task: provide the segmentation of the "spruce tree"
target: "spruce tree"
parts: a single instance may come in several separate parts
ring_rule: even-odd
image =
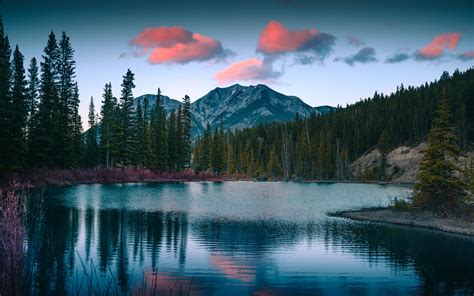
[[[214,174],[219,175],[224,171],[225,171],[225,153],[224,148],[225,150],[224,135],[223,130],[221,129],[216,128],[213,137],[212,141],[211,154],[211,164]]]
[[[39,85],[38,68],[37,61],[35,57],[33,57],[30,62],[28,70],[28,76],[27,99],[28,112],[27,131],[31,130],[31,126],[34,125],[32,121],[35,116],[38,109],[39,91]]]
[[[420,173],[417,175],[418,181],[414,188],[413,204],[416,209],[429,210],[439,212],[446,216],[458,214],[465,194],[466,185],[460,176],[461,169],[454,163],[461,154],[461,149],[459,145],[459,141],[454,132],[454,127],[452,123],[452,113],[450,104],[443,91],[443,97],[439,103],[436,113],[437,115],[429,132],[428,136],[427,147],[424,153],[423,160],[420,166]]]
[[[74,162],[76,166],[80,160],[83,159],[84,149],[84,142],[82,132],[83,132],[82,125],[82,120],[78,110],[80,101],[79,96],[79,89],[76,81],[73,88],[73,94],[71,106],[72,105],[76,106],[72,109],[74,109],[70,115],[72,116],[71,120],[72,128],[72,138],[71,140],[73,144],[73,157],[76,161]]]
[[[184,141],[183,118],[183,114],[182,107],[183,106],[179,105],[176,115],[176,170],[181,171],[184,167]]]
[[[9,170],[11,166],[10,162],[12,158],[13,149],[10,132],[11,130],[11,95],[10,91],[11,87],[11,50],[8,38],[5,33],[1,16],[0,17],[0,156],[0,172],[4,172]]]
[[[24,58],[17,45],[13,54],[13,69],[12,73],[13,79],[12,90],[11,94],[12,98],[12,104],[11,111],[12,118],[10,135],[12,142],[12,165],[17,169],[24,167],[26,163],[25,159],[26,155],[26,125],[28,112],[27,103],[27,84],[23,62]]]
[[[166,118],[166,114],[163,105],[163,100],[160,88],[158,88],[156,101],[154,115],[155,121],[154,126],[154,130],[155,152],[156,162],[155,166],[157,170],[163,171],[167,168],[168,158],[168,150],[167,131],[166,124],[167,126]]]
[[[176,114],[173,110],[168,118],[167,125],[167,137],[168,155],[167,166],[169,170],[176,170],[178,165],[177,160],[178,155],[177,150],[178,137],[177,132],[177,121]]]
[[[113,96],[112,91],[112,87],[111,83],[107,83],[104,88],[103,98],[102,103],[101,109],[100,138],[100,151],[102,162],[106,168],[110,168],[112,165],[112,152],[111,154],[113,139],[112,139],[114,124],[114,113],[116,109],[117,105],[116,99]]]
[[[276,178],[282,175],[282,171],[280,162],[279,158],[277,154],[277,150],[275,145],[272,145],[268,165],[268,175],[272,177],[272,178]]]
[[[61,127],[57,126],[58,105],[57,78],[58,76],[56,67],[58,58],[58,47],[54,32],[50,33],[47,44],[44,50],[43,61],[41,64],[40,101],[36,115],[29,139],[29,156],[31,166],[38,167],[58,167],[57,156],[57,150],[61,148],[61,143],[57,142],[59,137],[57,135],[58,131]]]
[[[133,133],[137,136],[137,141],[136,154],[137,152],[136,164],[140,166],[145,166],[146,162],[146,132],[144,114],[142,104],[139,100],[136,107],[134,129]]]
[[[97,132],[97,122],[95,112],[95,108],[92,96],[91,96],[89,107],[88,120],[89,128],[87,132],[86,149],[86,158],[85,163],[87,167],[97,167],[98,155]]]
[[[137,145],[136,136],[134,133],[135,123],[135,119],[133,107],[133,93],[132,91],[135,86],[134,81],[134,75],[129,68],[126,73],[123,77],[121,97],[120,99],[121,133],[121,147],[122,153],[121,158],[123,165],[133,165],[136,160],[136,147]]]
[[[382,181],[386,181],[387,177],[386,172],[388,165],[388,160],[387,160],[389,149],[389,140],[390,142],[388,131],[387,129],[384,129],[379,139],[379,143],[378,144],[380,153],[381,153],[380,163],[378,171],[378,179]]]
[[[60,162],[62,166],[69,167],[76,166],[79,155],[76,155],[76,148],[74,147],[75,127],[79,104],[75,99],[74,95],[75,81],[74,83],[75,73],[75,62],[73,57],[74,51],[70,43],[70,39],[65,32],[62,32],[61,40],[59,42],[57,67],[58,71],[58,92],[59,96],[57,125],[61,127],[58,132],[58,138],[62,146],[60,150],[61,152]]]
[[[209,169],[210,168],[211,158],[212,135],[212,131],[209,122],[208,122],[202,138],[201,151],[200,155],[197,159],[197,167],[199,171],[205,171]]]
[[[182,157],[183,167],[190,167],[192,147],[191,134],[192,124],[191,103],[190,98],[187,94],[183,99],[182,118]]]

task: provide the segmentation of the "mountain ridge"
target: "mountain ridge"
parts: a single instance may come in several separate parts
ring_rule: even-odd
[[[220,126],[226,129],[235,130],[254,126],[261,123],[278,122],[290,121],[295,118],[297,114],[300,116],[307,117],[314,113],[321,114],[332,112],[336,108],[329,106],[323,106],[313,107],[307,104],[297,96],[289,96],[278,92],[263,84],[244,86],[239,84],[235,84],[227,87],[217,87],[211,90],[206,94],[192,103],[192,118],[193,126],[192,135],[195,137],[203,133],[208,122],[212,128]],[[166,113],[177,110],[182,103],[162,94],[163,102]],[[149,109],[154,108],[156,101],[156,95],[150,94],[145,94],[134,98],[134,105],[143,104],[144,99],[148,98]]]

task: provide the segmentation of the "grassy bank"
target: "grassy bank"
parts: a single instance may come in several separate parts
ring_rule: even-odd
[[[14,178],[24,186],[36,187],[48,185],[64,186],[78,184],[107,183],[121,183],[144,182],[174,182],[197,181],[221,181],[226,178],[207,172],[203,172],[197,173],[191,170],[186,170],[179,172],[172,172],[168,171],[162,172],[157,172],[144,168],[131,168],[112,168],[108,169],[104,168],[90,169],[36,169],[16,174]],[[11,180],[14,176],[10,176],[6,180]]]

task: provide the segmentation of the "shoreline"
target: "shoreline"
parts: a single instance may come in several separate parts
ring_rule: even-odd
[[[0,184],[0,188],[7,187],[12,179],[28,188],[40,187],[47,186],[69,186],[83,184],[107,184],[130,183],[162,183],[185,182],[221,182],[226,181],[230,182],[235,181],[272,182],[291,182],[310,183],[333,184],[343,183],[354,184],[370,184],[411,186],[413,183],[383,181],[345,180],[327,180],[305,179],[285,179],[281,178],[271,179],[266,179],[255,178],[242,174],[238,174],[230,176],[224,175],[217,176],[209,172],[203,172],[197,173],[191,170],[187,170],[179,172],[157,172],[143,168],[101,168],[97,169],[37,169],[13,174],[4,178]]]
[[[444,232],[464,235],[469,236],[474,236],[474,220],[469,220],[457,218],[444,218],[436,216],[434,213],[428,212],[409,212],[396,210],[389,208],[371,208],[367,209],[355,210],[347,211],[343,211],[331,214],[330,216],[347,218],[352,220],[374,222],[386,224],[407,226],[430,229]]]

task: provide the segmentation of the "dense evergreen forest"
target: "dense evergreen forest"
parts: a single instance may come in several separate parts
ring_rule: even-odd
[[[349,164],[365,153],[375,148],[379,148],[384,159],[390,150],[402,144],[413,145],[425,141],[435,115],[435,109],[442,99],[447,99],[454,116],[455,132],[463,149],[467,149],[474,140],[474,68],[463,72],[455,71],[451,76],[445,71],[439,80],[416,87],[398,87],[395,93],[386,96],[376,92],[373,97],[361,100],[344,108],[338,107],[336,111],[327,115],[314,115],[309,118],[296,118],[293,122],[268,124],[233,132],[207,129],[204,135],[197,140],[194,151],[194,166],[197,171],[210,170],[216,173],[227,172],[231,174],[240,173],[258,177],[318,179],[323,180],[345,180],[359,177],[349,170]],[[371,173],[375,179],[383,179],[385,161],[381,160],[381,169]]]
[[[91,98],[88,122],[90,129],[84,134],[79,113],[79,88],[75,78],[74,50],[68,36],[63,32],[58,42],[53,31],[49,36],[40,61],[32,58],[26,72],[24,66],[24,58],[18,46],[12,51],[0,18],[0,156],[0,172],[7,173],[35,168],[47,168],[144,167],[159,171],[178,171],[192,167],[196,172],[209,171],[216,174],[243,175],[254,177],[318,179],[325,180],[344,180],[356,177],[348,168],[351,163],[366,152],[378,147],[385,158],[390,149],[402,144],[412,145],[424,141],[431,127],[436,107],[441,99],[447,99],[454,113],[455,132],[463,149],[467,149],[474,139],[474,68],[463,72],[456,71],[451,75],[445,72],[438,81],[416,87],[398,87],[395,93],[386,96],[376,92],[373,96],[325,115],[313,115],[308,118],[297,117],[291,122],[266,124],[242,130],[228,131],[217,128],[213,130],[208,126],[204,134],[193,142],[191,138],[191,105],[189,96],[183,97],[183,104],[174,112],[166,115],[159,88],[157,102],[151,111],[146,99],[141,103],[134,103],[134,75],[130,69],[124,74],[119,98],[114,97],[111,83],[105,84],[100,112],[96,109]],[[383,166],[377,173],[376,179],[383,179]]]
[[[69,37],[63,32],[59,41],[53,32],[49,35],[40,65],[34,57],[25,73],[24,58],[17,45],[12,53],[9,41],[0,18],[0,173],[16,172],[31,168],[66,168],[70,169],[89,167],[122,167],[126,166],[145,167],[162,171],[167,170],[178,171],[190,166],[192,145],[190,132],[191,128],[190,98],[185,95],[182,107],[166,116],[161,98],[152,112],[148,111],[147,101],[135,107],[133,98],[134,74],[129,70],[124,74],[120,98],[113,97],[111,83],[105,85],[99,116],[91,99],[88,121],[90,129],[84,134],[81,119],[78,113],[79,103],[79,89],[75,77],[75,68],[74,53]],[[157,95],[160,99],[160,89]]]

